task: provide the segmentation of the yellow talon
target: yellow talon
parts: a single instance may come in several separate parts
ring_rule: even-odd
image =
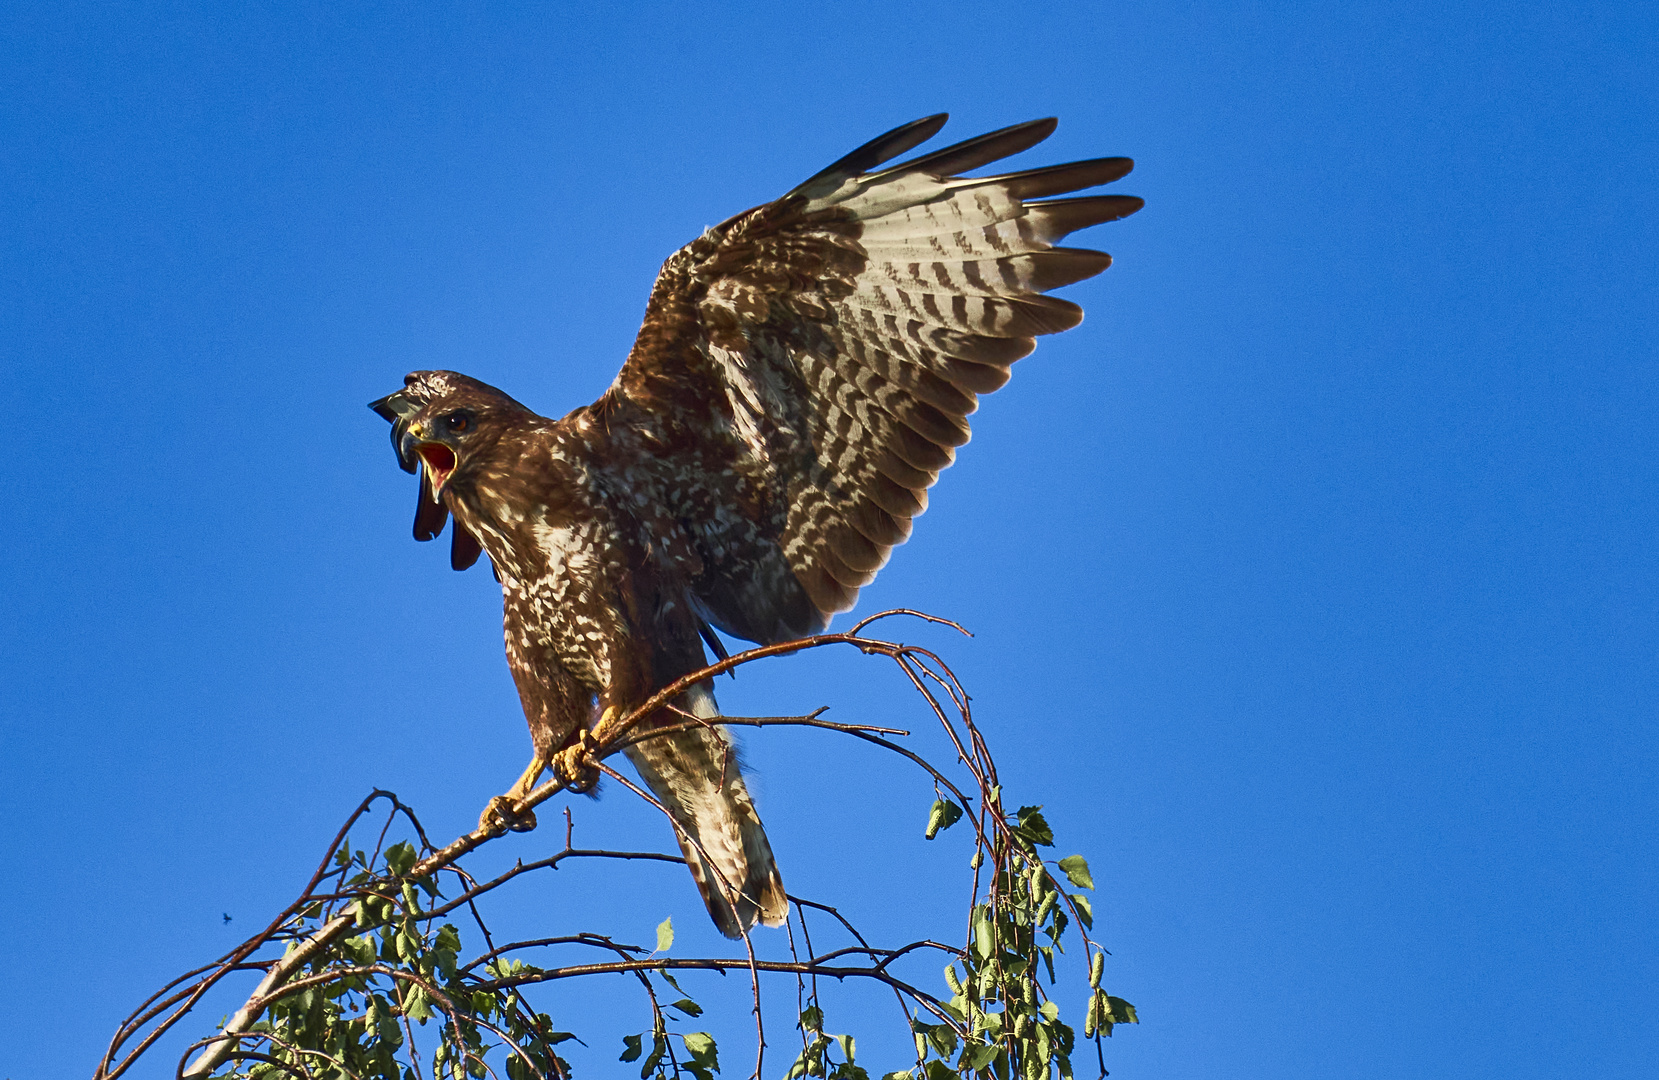
[[[565,782],[567,789],[579,793],[591,790],[598,779],[598,772],[589,759],[594,745],[588,729],[581,729],[568,746],[553,757],[554,772]]]
[[[507,795],[493,797],[480,815],[478,830],[497,835],[505,831],[526,832],[537,828],[536,814],[529,810],[517,811],[516,806],[517,800]]]
[[[546,762],[538,755],[526,768],[519,778],[505,794],[492,798],[480,816],[478,828],[495,834],[503,829],[520,832],[533,830],[538,825],[534,813],[528,810],[520,812],[515,810],[516,804],[532,791],[537,780],[546,767]]]

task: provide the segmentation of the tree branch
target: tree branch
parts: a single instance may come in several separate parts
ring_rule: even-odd
[[[529,1075],[566,1075],[546,1016],[535,1012],[522,987],[603,973],[634,976],[651,1004],[653,1062],[664,1057],[676,1078],[681,1068],[651,976],[683,970],[749,971],[757,1039],[754,1077],[761,1074],[767,1042],[760,987],[762,974],[791,974],[816,1008],[818,978],[865,979],[891,987],[906,1018],[946,1064],[960,1039],[965,1070],[970,1047],[998,1046],[997,1071],[1025,1074],[1031,1065],[1050,1062],[1055,1038],[1070,1052],[1071,1031],[1058,1023],[1036,978],[1040,959],[1051,964],[1065,925],[1075,923],[1091,955],[1099,949],[1083,930],[1086,913],[1031,847],[1052,841],[1044,826],[1004,812],[993,758],[972,717],[968,696],[947,664],[929,649],[861,636],[876,621],[904,614],[967,632],[954,622],[902,609],[869,617],[850,631],[746,650],[675,681],[624,716],[610,718],[589,734],[591,764],[661,810],[657,800],[603,763],[616,752],[644,740],[708,725],[815,727],[852,736],[912,761],[969,813],[976,840],[966,944],[960,948],[927,939],[892,949],[873,946],[836,908],[791,896],[809,957],[796,955],[792,930],[789,961],[759,959],[747,931],[742,935],[746,958],[669,958],[589,932],[496,944],[479,910],[479,899],[532,870],[555,869],[570,858],[685,862],[675,854],[575,848],[568,808],[564,849],[479,883],[458,862],[505,832],[505,827],[479,828],[435,849],[415,813],[390,792],[375,790],[349,815],[299,897],[258,934],[215,962],[175,979],[144,1001],[118,1028],[93,1080],[116,1080],[229,973],[261,969],[260,983],[219,1033],[192,1045],[177,1073],[181,1080],[203,1080],[229,1059],[267,1061],[294,1075],[309,1075],[306,1058],[326,1059],[345,1073],[345,1063],[311,1049],[302,1015],[326,1015],[328,1024],[345,1023],[341,992],[368,1002],[376,978],[391,978],[394,1024],[407,1030],[406,1042],[374,1045],[414,1061],[414,1030],[409,1021],[427,999],[446,1016],[432,1068],[445,1059],[492,1073],[479,1032],[499,1036]],[[800,716],[694,718],[675,704],[682,693],[704,680],[764,658],[845,644],[893,661],[939,722],[972,783],[965,785],[891,737],[908,737],[904,729],[823,720],[823,708]],[[562,944],[609,950],[613,961],[516,971],[494,962],[511,953]],[[892,973],[893,964],[922,950],[945,951],[954,998],[948,1003]],[[436,921],[465,905],[484,938],[485,952],[457,967],[458,932]],[[807,908],[831,915],[858,943],[816,954],[807,925]],[[348,834],[380,799],[390,807],[369,856],[350,850]],[[1096,988],[1084,1030],[1098,1034],[1123,1018]],[[521,816],[568,787],[557,773],[515,804]],[[819,1020],[803,1031],[802,1062],[822,1059],[830,1045]],[[343,980],[355,980],[305,1004],[278,1006],[269,1026],[254,1027],[280,1000]],[[422,844],[385,846],[400,817]],[[445,869],[461,882],[460,896],[445,900],[438,887]],[[1050,917],[1055,947],[1039,944],[1034,934]],[[716,871],[714,882],[736,909],[736,889]],[[254,960],[260,948],[287,943],[282,957]],[[423,910],[417,887],[426,888],[435,906]],[[917,1066],[935,1067],[919,1044]],[[934,1017],[936,1025],[912,1017],[912,1007]],[[264,1039],[271,1055],[244,1047]],[[973,986],[958,986],[957,963]],[[851,956],[867,957],[866,964],[838,963]],[[441,968],[449,993],[434,981]],[[364,939],[341,944],[355,930]]]

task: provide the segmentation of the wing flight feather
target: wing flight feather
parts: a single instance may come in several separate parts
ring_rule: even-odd
[[[1070,329],[1083,318],[1079,306],[1045,293],[1099,273],[1112,262],[1104,252],[1054,246],[1072,232],[1133,214],[1143,200],[1119,194],[1053,198],[1118,180],[1133,168],[1128,158],[1103,158],[987,177],[959,175],[1030,148],[1053,132],[1052,118],[1015,125],[873,172],[938,133],[943,115],[910,123],[867,143],[781,198],[730,219],[672,255],[658,276],[639,337],[615,384],[590,412],[633,451],[627,466],[653,473],[695,557],[689,588],[701,616],[727,632],[759,642],[782,640],[818,631],[869,584],[926,506],[927,490],[970,437],[968,421],[980,398],[1005,384],[1012,363],[1032,351],[1035,337]]]

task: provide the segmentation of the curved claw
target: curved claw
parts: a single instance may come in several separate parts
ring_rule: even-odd
[[[499,834],[506,831],[523,832],[534,830],[537,826],[536,815],[528,809],[518,813],[515,809],[517,800],[510,795],[500,795],[491,799],[481,814],[478,825],[479,829],[494,834]]]
[[[555,774],[565,783],[567,790],[579,794],[591,791],[597,783],[600,775],[591,758],[593,745],[588,729],[581,729],[567,747],[552,756],[550,764]]]

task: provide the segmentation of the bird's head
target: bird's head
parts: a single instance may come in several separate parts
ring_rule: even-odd
[[[413,532],[417,540],[431,540],[441,533],[448,516],[445,494],[465,485],[480,461],[514,419],[535,415],[504,393],[475,379],[449,371],[420,371],[406,375],[404,389],[371,403],[369,407],[392,424],[391,441],[400,466],[409,473],[420,472],[421,482]],[[458,529],[455,540],[458,551],[464,544]]]

